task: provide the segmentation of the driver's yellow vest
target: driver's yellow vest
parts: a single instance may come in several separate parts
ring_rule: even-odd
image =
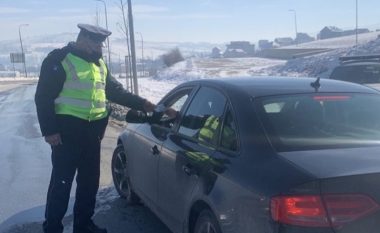
[[[71,115],[85,120],[92,121],[101,119],[107,116],[106,104],[105,85],[107,74],[107,69],[103,60],[101,58],[99,61],[100,66],[86,61],[70,53],[68,53],[61,63],[66,73],[66,79],[64,83],[63,88],[59,95],[55,100],[55,110],[56,114]]]
[[[212,141],[214,138],[218,128],[219,124],[219,119],[217,116],[211,115],[207,118],[207,119],[204,125],[200,130],[199,134],[198,139],[203,142],[212,143]]]

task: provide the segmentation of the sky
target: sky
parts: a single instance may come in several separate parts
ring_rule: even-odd
[[[299,32],[306,32],[314,37],[325,26],[336,26],[343,29],[354,29],[356,25],[356,0],[217,0],[132,0],[135,32],[140,32],[136,37],[143,36],[144,41],[171,42],[208,42],[221,43],[233,40],[243,40],[255,42],[260,39],[267,39],[272,40],[277,37],[295,37],[295,21]],[[100,26],[106,27],[104,6],[102,2],[92,0],[0,0],[0,29],[3,33],[0,37],[0,41],[19,38],[19,26],[23,38],[66,32],[78,33],[77,23],[84,23],[95,24],[98,12],[98,21]],[[367,27],[372,30],[380,28],[380,17],[378,13],[380,6],[380,0],[358,0],[358,17],[359,27]],[[107,8],[108,22],[108,27],[113,33],[113,38],[122,37],[122,32],[119,25],[122,21],[120,6],[120,0],[104,0]],[[30,26],[20,26],[24,24],[28,24]],[[125,4],[128,0],[123,0]]]

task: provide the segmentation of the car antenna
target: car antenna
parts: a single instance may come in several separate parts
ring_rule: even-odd
[[[316,80],[316,81],[310,83],[311,87],[313,87],[317,93],[321,85],[320,82],[320,78],[319,76]]]

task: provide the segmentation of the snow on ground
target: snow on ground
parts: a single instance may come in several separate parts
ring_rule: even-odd
[[[223,59],[225,58],[217,59],[203,59],[192,58],[176,64],[172,67],[160,71],[156,76],[148,78],[142,78],[138,79],[139,91],[139,95],[140,95],[148,99],[154,103],[156,103],[166,94],[172,89],[178,85],[184,82],[198,79],[213,78],[219,78],[235,76],[251,76],[251,73],[255,71],[285,63],[285,61],[259,58],[247,58]],[[125,80],[119,79],[119,81],[125,85]]]
[[[0,231],[3,226],[10,225],[15,222],[22,222],[28,219],[30,220],[41,219],[33,217],[42,211],[38,211],[44,203],[46,198],[41,196],[39,192],[33,192],[33,190],[42,190],[45,194],[47,190],[47,185],[50,175],[50,169],[51,163],[49,157],[50,149],[40,136],[39,127],[36,117],[36,112],[33,98],[35,90],[34,85],[21,85],[16,93],[10,90],[0,93],[0,140],[1,144],[0,151],[1,160],[0,169],[0,202]],[[11,222],[8,218],[11,216],[15,216]]]
[[[232,76],[240,77],[245,76],[252,76],[252,74],[258,70],[262,70],[266,68],[273,67],[285,63],[285,61],[259,58],[233,58],[235,59],[224,58],[216,59],[192,58],[176,64],[174,66],[161,71],[156,76],[149,78],[142,78],[138,80],[139,90],[139,94],[153,102],[156,103],[167,93],[176,86],[184,82],[198,79],[231,77]],[[122,79],[118,81],[125,83]]]

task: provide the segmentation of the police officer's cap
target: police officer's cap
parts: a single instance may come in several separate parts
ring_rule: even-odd
[[[92,40],[100,42],[102,42],[113,32],[108,31],[108,30],[101,27],[88,24],[78,24],[78,29],[79,27],[81,31],[79,31],[92,39]]]

